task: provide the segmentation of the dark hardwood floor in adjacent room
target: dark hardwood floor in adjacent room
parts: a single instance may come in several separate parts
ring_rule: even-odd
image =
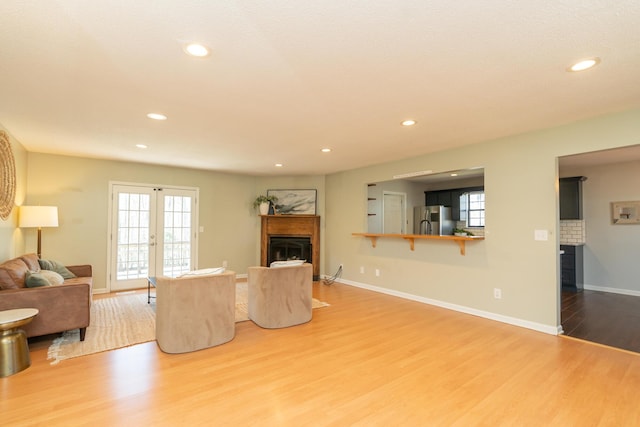
[[[562,291],[562,303],[561,320],[565,335],[634,352],[640,353],[640,297],[595,291],[586,290],[578,293]]]

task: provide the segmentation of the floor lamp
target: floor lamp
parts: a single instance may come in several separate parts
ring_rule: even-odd
[[[58,227],[58,208],[55,206],[21,206],[19,214],[19,228],[32,228],[37,227],[38,231],[37,238],[37,254],[38,258],[41,258],[41,227]]]

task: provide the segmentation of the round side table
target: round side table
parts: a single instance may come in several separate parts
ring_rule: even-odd
[[[32,308],[23,308],[19,309],[15,309],[0,311],[0,377],[6,377],[19,372],[29,367],[31,363],[26,334],[20,327],[29,323],[38,313],[38,309]]]

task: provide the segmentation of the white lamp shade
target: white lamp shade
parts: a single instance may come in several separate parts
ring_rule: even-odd
[[[19,214],[19,227],[23,228],[36,227],[58,227],[58,208],[55,206],[21,206]]]

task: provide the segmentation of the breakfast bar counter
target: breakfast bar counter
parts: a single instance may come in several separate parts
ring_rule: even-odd
[[[484,236],[466,236],[444,235],[426,235],[404,234],[367,233],[352,233],[353,236],[362,236],[371,239],[372,247],[376,247],[378,237],[379,238],[400,238],[409,241],[411,251],[415,250],[415,240],[438,240],[453,241],[457,243],[460,249],[460,254],[465,256],[465,248],[466,242],[484,240]]]

